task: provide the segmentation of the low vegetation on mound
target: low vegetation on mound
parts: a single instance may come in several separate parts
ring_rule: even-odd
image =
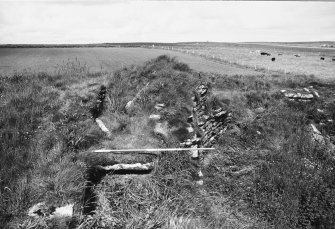
[[[128,66],[111,74],[106,72],[91,74],[85,66],[76,61],[58,67],[54,75],[25,73],[0,78],[0,131],[1,135],[0,156],[0,223],[6,228],[253,228],[332,228],[335,223],[335,156],[333,143],[335,130],[333,121],[323,121],[335,119],[334,84],[321,82],[312,76],[299,75],[245,76],[232,76],[193,72],[187,65],[167,56],[161,56],[140,66]],[[232,120],[224,134],[220,136],[213,152],[206,153],[203,157],[204,186],[196,185],[193,177],[196,167],[188,155],[184,153],[172,152],[163,154],[156,168],[151,174],[139,175],[110,174],[103,177],[94,187],[95,195],[94,211],[83,215],[87,179],[87,168],[93,164],[101,164],[104,160],[90,153],[93,149],[108,148],[162,148],[177,147],[187,136],[182,130],[192,109],[192,98],[195,88],[201,84],[207,85],[212,93],[207,107],[221,105],[232,112]],[[27,217],[27,210],[38,202],[45,202],[47,206],[62,206],[74,202],[74,216],[69,218]],[[110,137],[101,131],[92,117],[91,111],[95,104],[100,85],[105,85],[107,91],[103,109],[98,115],[111,132]],[[321,96],[307,102],[291,101],[285,97],[281,91],[312,87]],[[165,131],[157,132],[149,116],[154,113],[157,102],[166,105],[161,115],[167,124]],[[321,131],[322,141],[316,141],[310,123]],[[128,102],[133,100],[131,108],[126,109]]]

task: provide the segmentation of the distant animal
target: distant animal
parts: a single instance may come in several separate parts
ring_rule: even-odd
[[[298,54],[293,55],[296,57],[300,57],[300,55]]]
[[[279,56],[283,55],[281,54],[283,53],[278,53]]]
[[[332,61],[335,61],[335,58],[332,58]]]
[[[259,53],[262,55],[265,55],[270,56],[271,54],[264,52]]]
[[[275,58],[271,58],[272,61],[275,61]]]
[[[325,58],[323,57],[321,57],[320,60],[325,60]]]

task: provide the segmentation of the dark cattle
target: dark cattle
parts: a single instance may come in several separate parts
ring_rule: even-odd
[[[320,60],[325,60],[325,58],[323,57],[321,57]]]
[[[270,59],[273,61],[275,61],[275,58]]]
[[[332,61],[335,61],[335,58],[332,58]]]
[[[298,54],[293,55],[296,57],[300,57],[300,55]]]
[[[259,53],[262,55],[265,55],[270,56],[271,54],[264,52]]]

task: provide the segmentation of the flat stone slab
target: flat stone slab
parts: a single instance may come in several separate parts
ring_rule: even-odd
[[[134,164],[138,163],[145,164],[153,162],[157,160],[158,156],[158,155],[152,153],[136,152],[85,152],[80,155],[81,158],[85,161],[87,165],[92,166],[98,166],[96,165],[105,166],[112,166],[118,164]]]
[[[128,164],[118,164],[107,166],[97,166],[100,168],[108,171],[113,170],[117,171],[120,170],[124,170],[141,171],[148,171],[153,169],[154,168],[154,164],[152,161],[151,163],[141,164],[142,163]]]

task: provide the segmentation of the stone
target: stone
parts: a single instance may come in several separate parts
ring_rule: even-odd
[[[310,124],[312,130],[312,134],[313,140],[314,140],[319,143],[322,144],[326,143],[325,142],[324,138],[321,133],[315,126],[314,124]]]
[[[127,103],[125,107],[126,110],[132,109],[131,108],[133,105],[133,101],[132,100],[128,102]]]
[[[199,147],[195,146],[190,147],[193,149],[189,151],[191,151],[191,157],[194,158],[198,158],[199,156],[199,150],[197,148]]]
[[[152,170],[154,166],[154,163],[152,162],[148,163],[142,164],[141,163],[127,164],[116,164],[108,166],[98,166],[98,167],[107,171],[113,170],[117,171],[118,170],[142,170],[140,171]]]
[[[227,114],[227,111],[222,111],[214,115],[216,117],[221,117]]]
[[[159,103],[155,105],[155,109],[158,111],[162,110],[165,106],[165,104],[163,103]]]
[[[206,115],[203,115],[203,119],[207,120],[211,117],[210,116]]]
[[[223,109],[224,108],[219,108],[215,110],[214,109],[214,113],[218,113],[222,111]]]
[[[296,99],[301,98],[301,93],[297,93],[292,97]]]
[[[313,94],[302,94],[301,97],[303,99],[313,99],[314,98]]]
[[[200,85],[197,90],[197,92],[201,95],[199,96],[204,96],[207,92],[208,88],[204,85]]]
[[[190,141],[192,141],[192,143],[200,143],[201,139],[201,138],[196,137]]]
[[[314,95],[319,98],[320,96],[317,91],[313,91]]]
[[[257,108],[256,107],[255,112],[256,114],[260,114],[265,112],[267,110],[265,108],[261,107]]]
[[[28,212],[28,216],[36,218],[45,216],[45,211],[47,208],[45,202],[41,202],[36,204],[35,205],[30,208],[29,208]]]
[[[74,204],[67,204],[69,205],[64,205],[66,206],[56,208],[54,212],[52,213],[51,218],[54,217],[72,217],[73,213],[73,210]]]
[[[154,120],[160,120],[161,116],[158,114],[151,114],[149,117],[149,119]]]
[[[96,118],[95,120],[100,129],[109,137],[111,136],[111,132],[109,130],[100,119]]]
[[[293,97],[297,94],[293,93],[285,93],[285,95],[284,93],[285,97],[290,98],[295,98]]]
[[[215,141],[215,138],[217,137],[213,136],[209,139],[209,142],[211,142]]]
[[[193,127],[191,126],[190,126],[186,128],[189,133],[193,133],[194,131]]]
[[[203,126],[205,123],[206,122],[200,121],[198,124],[199,126]]]
[[[321,136],[321,132],[316,128],[314,124],[310,124],[310,125],[312,129],[313,133],[320,134]]]
[[[192,141],[189,139],[187,139],[186,143],[185,141],[185,146],[191,146],[192,145]]]

